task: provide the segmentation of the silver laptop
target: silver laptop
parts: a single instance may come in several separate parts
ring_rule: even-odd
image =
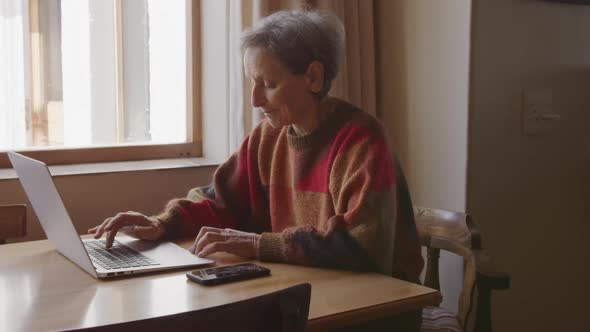
[[[20,154],[8,151],[8,156],[50,242],[56,247],[58,251],[87,272],[96,278],[106,278],[123,275],[210,264],[212,260],[198,257],[171,242],[155,242],[139,240],[126,236],[117,236],[111,249],[105,249],[104,240],[87,239],[83,241],[77,233],[45,163],[27,157]]]

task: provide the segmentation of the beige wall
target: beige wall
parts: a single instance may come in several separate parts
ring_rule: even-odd
[[[375,17],[377,25],[376,35],[378,84],[377,85],[378,113],[392,137],[392,144],[398,152],[407,176],[414,203],[418,205],[460,211],[465,211],[467,147],[468,85],[470,21],[471,0],[449,0],[443,1],[421,0],[376,1]],[[444,297],[443,306],[455,310],[462,280],[462,262],[457,256],[442,256],[441,261],[441,283]]]
[[[187,168],[125,172],[85,175],[60,176],[55,178],[56,185],[79,233],[85,233],[87,229],[120,211],[132,210],[152,214],[159,212],[167,201],[172,198],[184,196],[192,187],[209,184],[214,167]],[[28,211],[29,215],[27,223],[28,233],[27,237],[19,240],[34,240],[46,238],[18,180],[0,180],[0,204],[11,204],[24,203],[29,206]]]
[[[495,294],[493,303],[495,331],[587,331],[589,267],[590,253],[586,241],[590,232],[590,149],[589,145],[590,123],[590,7],[517,0],[478,0],[474,2],[473,25],[468,194],[468,210],[476,216],[483,230],[485,243],[496,259],[512,275],[512,290]],[[524,136],[521,131],[522,91],[529,88],[545,89],[553,92],[554,110],[562,116],[550,136]]]

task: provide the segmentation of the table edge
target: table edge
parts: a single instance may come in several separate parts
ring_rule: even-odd
[[[345,312],[308,320],[306,331],[322,331],[345,327],[360,323],[385,317],[389,315],[393,315],[409,311],[418,310],[430,305],[438,305],[442,301],[442,297],[439,291],[424,294],[407,299],[403,301],[398,301],[390,302],[359,309],[352,310]]]

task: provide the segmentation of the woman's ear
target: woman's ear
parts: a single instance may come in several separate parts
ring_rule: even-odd
[[[305,80],[309,90],[314,93],[319,93],[324,85],[324,75],[325,71],[322,63],[318,61],[313,61],[309,64],[305,74]]]

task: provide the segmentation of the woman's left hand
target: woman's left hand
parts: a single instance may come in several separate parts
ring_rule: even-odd
[[[258,258],[258,242],[260,238],[260,234],[244,232],[228,228],[224,229],[203,226],[200,231],[189,251],[201,257],[205,257],[216,252],[226,252],[240,256],[247,259],[254,259]]]

